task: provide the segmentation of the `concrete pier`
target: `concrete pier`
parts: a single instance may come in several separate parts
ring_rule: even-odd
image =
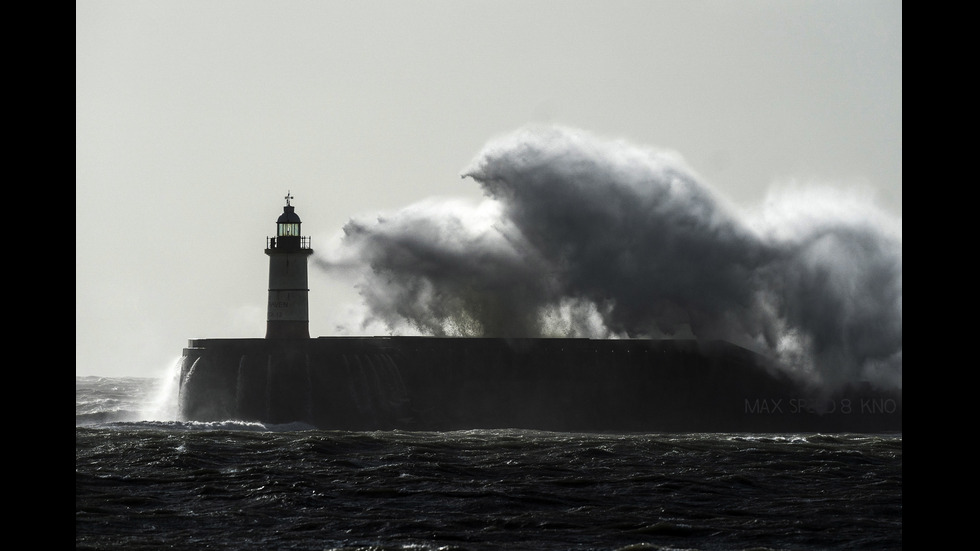
[[[901,432],[902,391],[884,391],[861,385],[821,394],[799,385],[752,352],[723,341],[669,340],[517,339],[413,337],[322,337],[313,339],[194,339],[183,351],[180,390],[180,420],[193,421],[243,420],[270,424],[303,423],[322,429],[365,430],[449,430],[487,428],[522,428],[559,431],[654,432]]]

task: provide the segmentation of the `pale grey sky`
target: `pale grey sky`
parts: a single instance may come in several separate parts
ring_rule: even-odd
[[[531,123],[556,123],[636,144],[676,151],[707,185],[741,208],[754,209],[774,186],[812,182],[873,193],[879,205],[899,219],[902,215],[902,3],[897,0],[634,0],[416,0],[410,1],[90,0],[76,2],[76,375],[156,376],[173,366],[189,338],[264,337],[268,260],[263,251],[288,189],[315,251],[323,251],[351,217],[373,216],[431,198],[482,199],[478,184],[459,175],[488,141]],[[334,334],[359,301],[350,281],[332,280],[310,267],[310,331],[313,336]]]

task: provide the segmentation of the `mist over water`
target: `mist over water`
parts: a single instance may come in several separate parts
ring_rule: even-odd
[[[443,336],[641,338],[688,337],[727,340],[766,353],[802,379],[830,387],[857,381],[902,388],[902,221],[879,209],[871,198],[808,185],[776,189],[756,210],[738,210],[716,190],[701,181],[676,153],[609,139],[570,128],[529,126],[489,142],[461,174],[465,182],[479,184],[486,198],[481,204],[431,198],[376,219],[352,219],[344,228],[344,236],[334,249],[315,257],[315,265],[332,272],[355,273],[367,313],[358,326],[381,323],[393,334],[425,334]]]
[[[142,418],[146,420],[163,421],[173,421],[178,419],[178,398],[182,358],[177,358],[168,366],[157,374],[156,379],[158,384],[141,408]]]

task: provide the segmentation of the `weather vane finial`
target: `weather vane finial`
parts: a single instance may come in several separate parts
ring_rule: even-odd
[[[290,204],[290,200],[294,198],[291,194],[290,191],[287,190],[287,195],[285,196],[286,204],[288,207]]]

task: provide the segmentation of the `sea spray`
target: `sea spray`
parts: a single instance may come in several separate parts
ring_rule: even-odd
[[[180,375],[183,358],[178,358],[173,361],[157,375],[153,390],[147,396],[140,413],[144,420],[151,421],[177,421],[178,409],[178,399]]]

